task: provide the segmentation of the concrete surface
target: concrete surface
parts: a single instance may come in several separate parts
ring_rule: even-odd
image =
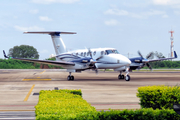
[[[38,103],[38,95],[33,95],[34,93],[38,93],[42,90],[51,90],[56,88],[61,89],[81,89],[83,94],[84,99],[98,110],[108,110],[109,108],[114,109],[139,109],[140,107],[139,102],[139,98],[136,97],[137,90],[139,86],[156,85],[178,85],[180,82],[180,72],[138,72],[130,73],[131,79],[128,83],[124,80],[117,80],[119,72],[102,72],[101,70],[97,76],[93,71],[87,71],[80,73],[73,73],[75,80],[73,81],[67,81],[67,77],[69,73],[63,71],[66,70],[52,69],[42,69],[22,70],[16,69],[12,70],[4,69],[0,69],[0,111],[33,111],[35,110],[34,106]],[[28,101],[24,101],[26,97]],[[33,84],[35,86],[32,88]]]

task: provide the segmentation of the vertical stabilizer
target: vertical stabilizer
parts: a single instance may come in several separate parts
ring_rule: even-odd
[[[66,52],[66,47],[61,37],[59,36],[61,35],[51,35],[52,39],[52,40],[56,54],[57,55],[61,54],[62,53]]]
[[[62,53],[66,52],[66,47],[61,37],[60,38],[60,34],[77,34],[73,32],[25,32],[23,33],[27,33],[42,34],[47,34],[51,35],[52,39],[52,40],[56,54],[57,55],[61,54]]]

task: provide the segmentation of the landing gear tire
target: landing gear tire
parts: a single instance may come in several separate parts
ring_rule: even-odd
[[[122,75],[122,79],[124,79],[124,75]]]
[[[74,80],[74,76],[71,76],[71,80]]]
[[[124,79],[124,75],[120,75],[119,74],[118,79]]]
[[[126,81],[130,81],[130,76],[128,75],[126,75],[125,79]]]
[[[68,76],[67,79],[68,81],[73,80],[74,80],[74,76]]]

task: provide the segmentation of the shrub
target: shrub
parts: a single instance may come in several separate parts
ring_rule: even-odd
[[[180,115],[177,114],[174,110],[170,109],[161,109],[163,110],[158,109],[154,110],[151,108],[144,108],[137,110],[121,110],[123,111],[118,110],[100,111],[96,111],[94,107],[93,107],[88,103],[84,100],[83,100],[81,96],[82,96],[81,90],[54,90],[50,91],[50,90],[46,91],[42,90],[43,91],[40,91],[39,101],[37,105],[35,106],[36,110],[36,119],[39,120],[180,120]]]
[[[83,100],[81,96],[82,94],[80,90],[54,90],[50,91],[50,90],[48,91],[42,91],[40,92],[39,101],[37,105],[35,106],[36,110],[35,112],[37,117],[35,118],[40,119],[50,118],[55,119],[65,119],[74,118],[79,114],[88,114],[97,110],[84,100]]]
[[[147,86],[143,87],[139,87],[138,90],[137,97],[141,98],[140,99],[140,104],[142,108],[151,108],[155,109],[157,108],[161,109],[166,108],[164,109],[170,108],[168,109],[173,109],[173,103],[180,103],[180,87],[178,86],[172,86],[174,87],[168,86]]]

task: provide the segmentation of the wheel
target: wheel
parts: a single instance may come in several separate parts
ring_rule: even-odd
[[[118,75],[118,79],[121,79],[121,75]]]
[[[124,75],[120,75],[119,74],[118,79],[124,79]]]
[[[124,79],[124,75],[122,75],[122,79]]]
[[[68,76],[67,79],[69,82],[71,80],[71,76]]]
[[[74,80],[74,76],[69,77],[72,79],[70,80]]]
[[[130,81],[130,76],[128,75],[126,75],[125,79],[126,81]]]

